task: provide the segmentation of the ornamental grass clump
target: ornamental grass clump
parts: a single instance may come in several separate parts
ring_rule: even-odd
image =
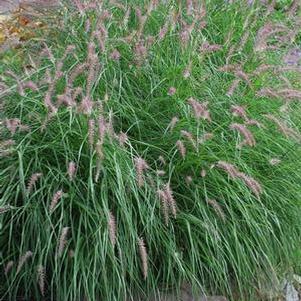
[[[3,271],[0,275],[0,296],[12,300],[21,297],[26,300],[131,300],[141,300],[162,291],[172,291],[175,299],[181,286],[188,283],[196,294],[222,294],[230,300],[254,300],[267,298],[262,283],[276,289],[278,280],[298,266],[297,255],[300,248],[301,174],[300,69],[298,65],[287,65],[283,59],[300,41],[297,3],[292,6],[274,5],[275,1],[135,1],[74,1],[63,7],[59,25],[47,38],[47,42],[29,41],[24,48],[24,62],[3,60],[0,91],[0,263]]]

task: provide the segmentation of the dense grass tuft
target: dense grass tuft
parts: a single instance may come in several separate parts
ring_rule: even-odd
[[[115,2],[85,5],[78,1],[64,8],[60,25],[45,43],[31,41],[27,44],[25,61],[3,65],[3,81],[0,86],[1,105],[0,184],[0,262],[3,269],[0,278],[1,294],[11,300],[21,297],[51,300],[122,300],[139,295],[139,300],[152,294],[157,290],[177,292],[183,283],[190,283],[196,292],[225,295],[230,299],[256,300],[266,298],[262,283],[274,289],[285,274],[298,266],[295,254],[300,245],[301,172],[300,73],[298,50],[291,51],[299,41],[298,5],[279,1],[275,6],[258,1],[217,1],[148,1],[142,5],[142,1]]]

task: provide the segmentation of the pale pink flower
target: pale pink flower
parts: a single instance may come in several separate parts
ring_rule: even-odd
[[[259,198],[259,197],[262,192],[262,188],[260,184],[256,180],[249,176],[245,174],[240,172],[239,174],[238,172],[238,177],[244,181],[246,185],[247,186],[248,186],[251,191]]]
[[[159,198],[161,202],[163,215],[164,217],[165,225],[168,225],[169,221],[169,207],[167,199],[165,192],[166,191],[160,190],[158,190],[157,193]]]
[[[205,41],[200,48],[200,52],[205,54],[215,52],[221,49],[223,47],[220,45],[214,44],[210,44],[206,41]]]
[[[115,61],[119,61],[119,60],[121,56],[118,50],[116,49],[115,48],[111,54],[110,53],[110,58]]]
[[[76,173],[77,168],[75,162],[71,161],[70,163],[69,161],[68,168],[68,172],[69,180],[71,181],[73,180]]]
[[[170,185],[169,183],[165,185],[165,189],[164,191],[167,201],[168,204],[172,214],[174,218],[176,218],[177,212],[177,207],[176,202],[173,196],[173,192],[170,187]]]
[[[32,90],[33,91],[38,91],[38,87],[37,84],[32,81],[29,81],[25,82],[23,85],[22,83],[23,87],[23,88],[27,88]]]
[[[27,251],[25,254],[20,257],[17,268],[16,274],[18,274],[23,266],[27,261],[28,259],[32,257],[33,253],[31,251]]]
[[[119,142],[120,146],[124,146],[128,141],[128,137],[126,133],[122,132],[120,132],[117,137],[117,138]]]
[[[101,143],[103,143],[105,136],[105,134],[107,130],[107,125],[105,120],[103,116],[99,116],[98,121],[98,137]]]
[[[212,206],[212,207],[216,213],[222,220],[224,222],[226,221],[226,217],[224,212],[222,208],[218,203],[216,200],[212,199],[207,199],[207,203]]]
[[[143,238],[139,238],[138,241],[139,251],[142,267],[142,272],[144,280],[146,280],[148,273],[148,257],[147,252]]]
[[[1,206],[0,209],[0,214],[2,214],[11,210],[13,208],[9,205],[3,205],[5,206]]]
[[[89,145],[92,147],[94,145],[94,141],[95,127],[95,120],[93,119],[89,119],[88,124],[88,131]]]
[[[6,123],[6,127],[11,133],[13,135],[15,134],[17,129],[20,125],[21,123],[20,119],[16,118],[12,118],[14,119],[6,119],[5,121]]]
[[[196,147],[196,143],[195,139],[191,133],[185,130],[181,130],[181,135],[189,140],[191,144],[192,144],[195,149]]]
[[[46,273],[46,269],[41,265],[40,264],[37,268],[37,279],[40,291],[42,296],[46,295],[45,294],[45,287]]]
[[[58,202],[63,196],[63,192],[64,191],[60,190],[58,191],[54,194],[49,208],[49,212],[52,213],[54,210]]]
[[[186,149],[184,143],[180,140],[179,139],[176,143],[177,148],[181,155],[183,159],[185,158],[186,154]]]
[[[281,162],[281,160],[277,158],[273,158],[269,160],[270,165],[274,166],[280,164]]]
[[[240,79],[234,79],[228,90],[226,94],[228,96],[232,96],[237,88],[240,82]]]
[[[243,118],[244,120],[248,120],[247,114],[245,108],[246,110],[245,106],[233,105],[231,107],[231,111],[233,115],[234,116]]]
[[[186,68],[183,72],[183,78],[186,79],[190,77],[191,73],[190,68]]]
[[[4,275],[5,273],[6,277],[12,268],[14,264],[14,263],[12,260],[8,262],[5,266],[4,271]]]
[[[176,116],[174,116],[171,120],[168,126],[169,130],[172,132],[175,126],[179,120],[180,119]]]
[[[218,168],[222,169],[227,172],[227,173],[230,177],[234,179],[235,178],[238,176],[239,172],[235,166],[234,165],[224,161],[218,161],[216,165]]]
[[[57,254],[55,254],[59,257],[61,257],[65,248],[67,243],[67,239],[69,231],[70,228],[68,227],[63,227],[61,233],[60,238],[58,242]]]
[[[166,162],[163,156],[161,154],[158,158],[158,160],[162,163],[160,164],[165,165],[166,163]]]
[[[210,113],[208,109],[208,102],[199,103],[201,102],[199,102],[195,99],[191,97],[188,100],[189,105],[191,106],[194,112],[195,117],[197,120],[202,119],[206,120],[211,121]]]
[[[166,174],[164,170],[157,170],[156,172],[158,176],[164,176]]]
[[[33,190],[32,189],[40,177],[42,177],[42,173],[34,173],[31,177],[27,185],[27,193],[29,193]]]
[[[176,92],[176,88],[174,87],[170,87],[168,91],[168,95],[171,96],[173,96]]]
[[[244,139],[242,143],[238,146],[240,147],[243,145],[248,145],[252,147],[256,145],[256,142],[254,137],[252,133],[247,129],[245,125],[236,123],[234,123],[230,125],[230,129],[234,129],[240,132],[241,135],[243,135]]]
[[[80,104],[80,111],[84,113],[84,114],[91,115],[93,107],[93,102],[89,96],[85,96],[82,100]]]
[[[143,186],[144,182],[144,173],[148,168],[149,170],[149,166],[144,159],[140,157],[137,157],[134,159],[136,171],[137,177],[138,186],[140,187]]]
[[[189,175],[185,177],[186,184],[189,185],[193,182],[193,180],[192,176],[189,176]]]
[[[205,169],[202,169],[201,172],[201,176],[202,178],[206,177],[206,175],[207,173]]]
[[[109,235],[111,243],[113,247],[113,249],[116,243],[116,221],[114,216],[112,212],[109,212],[108,226],[109,230]]]

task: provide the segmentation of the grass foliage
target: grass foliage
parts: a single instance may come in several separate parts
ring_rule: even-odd
[[[27,57],[23,64],[11,62],[2,65],[0,173],[0,262],[3,267],[0,277],[1,294],[13,301],[19,296],[41,300],[124,300],[138,294],[142,299],[157,290],[177,290],[185,282],[203,293],[227,295],[231,299],[238,295],[245,300],[264,299],[261,283],[275,284],[275,280],[298,266],[295,254],[300,245],[301,157],[300,144],[300,69],[296,60],[287,62],[282,58],[300,42],[295,8],[285,1],[278,1],[276,7],[257,1],[233,1],[210,1],[160,1],[107,3],[85,6],[76,1],[77,6],[65,6],[58,30],[45,41],[32,41],[21,50]]]

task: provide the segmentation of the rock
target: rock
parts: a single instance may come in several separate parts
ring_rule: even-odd
[[[287,282],[285,287],[284,290],[285,297],[285,301],[300,301],[299,297],[298,292],[290,282]]]

